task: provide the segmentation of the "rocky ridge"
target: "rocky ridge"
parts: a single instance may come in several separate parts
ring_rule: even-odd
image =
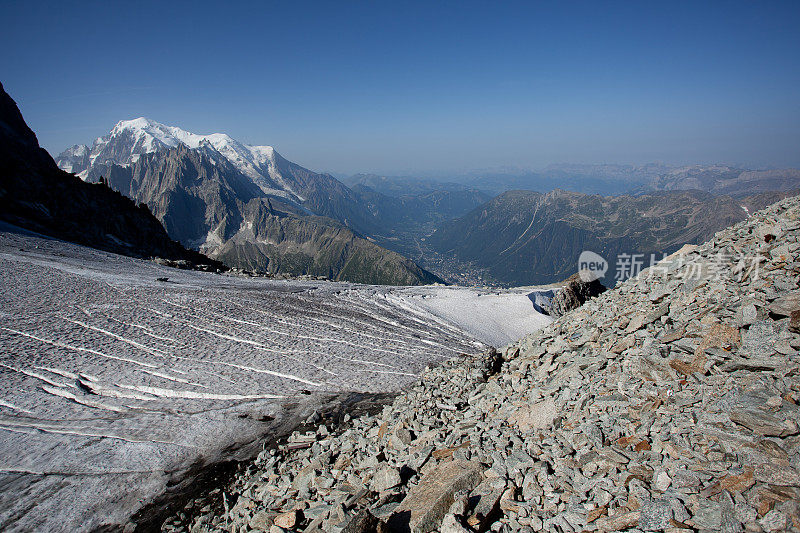
[[[279,447],[266,449],[253,464],[243,465],[232,483],[187,505],[183,512],[164,523],[163,531],[440,531],[449,533],[477,531],[800,531],[800,292],[799,287],[800,197],[788,198],[715,235],[709,242],[647,270],[498,353],[455,359],[429,370],[379,415],[358,417],[332,429],[328,421],[311,418],[317,429],[294,434]]]
[[[552,297],[545,309],[549,315],[556,317],[562,316],[570,311],[579,307],[592,298],[602,294],[606,289],[598,279],[594,279],[591,273],[587,271],[583,274],[577,273],[566,280],[563,287]]]

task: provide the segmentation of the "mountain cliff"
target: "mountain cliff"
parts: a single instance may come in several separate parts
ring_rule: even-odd
[[[88,176],[105,174],[110,187],[135,200],[147,205],[171,235],[186,246],[195,248],[228,265],[250,270],[296,275],[307,274],[362,283],[412,285],[439,282],[438,278],[397,253],[382,248],[336,220],[315,215],[306,208],[283,196],[269,196],[209,143],[193,149],[183,144],[156,152],[143,154],[130,165],[95,165]],[[312,190],[314,186],[303,186],[302,191]]]
[[[37,138],[25,122],[16,104],[0,85],[0,218],[19,226],[54,237],[121,254],[143,257],[157,256],[174,260],[185,260],[199,264],[214,263],[198,253],[187,250],[169,238],[163,228],[146,207],[138,206],[129,199],[103,185],[86,183],[59,168],[46,151],[39,147]]]

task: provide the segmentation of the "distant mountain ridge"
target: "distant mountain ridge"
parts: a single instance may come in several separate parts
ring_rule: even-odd
[[[374,174],[361,174],[353,175],[344,180],[345,184],[354,189],[360,187],[367,187],[372,190],[387,196],[400,197],[416,196],[438,191],[478,191],[464,184],[450,181],[443,181],[426,178],[391,176],[385,176]]]
[[[762,192],[775,191],[786,191],[800,188],[800,169],[783,169],[756,170],[716,164],[675,166],[658,163],[650,163],[641,165],[601,164],[552,164],[541,170],[490,171],[472,173],[455,180],[465,185],[496,195],[512,190],[530,190],[544,193],[558,188],[588,194],[616,195],[627,194],[640,194],[670,190],[701,190],[715,194],[742,197]]]
[[[760,193],[778,191],[789,191],[800,187],[800,169],[748,170],[719,165],[704,166],[698,165],[687,167],[680,167],[653,179],[644,190],[689,190],[694,189],[706,191],[716,195],[728,195],[739,198]]]
[[[716,232],[746,218],[749,210],[754,211],[794,192],[763,194],[738,200],[728,196],[717,196],[701,191],[669,191],[633,196],[603,196],[555,190],[546,194],[529,191],[509,191],[493,199],[462,217],[443,224],[428,239],[426,243],[439,253],[451,254],[460,261],[485,269],[495,280],[507,285],[527,285],[557,282],[566,279],[577,270],[579,256],[585,249],[599,254],[610,262],[610,270],[603,282],[613,286],[616,257],[621,254],[642,253],[648,262],[652,253],[661,258],[663,253],[672,253],[686,243],[699,243],[708,239]]]
[[[657,163],[642,165],[554,164],[540,171],[513,170],[462,177],[461,182],[364,174],[347,177],[349,187],[328,173],[317,173],[284,159],[272,146],[250,146],[221,133],[198,135],[142,117],[120,122],[90,146],[75,145],[58,156],[58,165],[92,183],[105,175],[111,186],[134,200],[147,204],[172,237],[231,266],[275,273],[312,274],[366,283],[417,284],[441,280],[406,257],[452,280],[479,284],[485,272],[492,281],[512,285],[560,281],[573,274],[578,248],[591,246],[606,253],[670,251],[683,243],[701,240],[763,205],[763,200],[800,188],[800,171],[793,169],[751,171],[724,165],[673,166]],[[626,221],[629,227],[609,225],[612,218]],[[647,207],[659,193],[664,204]],[[533,190],[538,196],[520,193]],[[566,206],[575,211],[565,215]]]

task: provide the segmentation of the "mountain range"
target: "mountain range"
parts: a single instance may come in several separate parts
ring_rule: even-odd
[[[173,239],[232,267],[272,273],[310,274],[364,283],[415,284],[450,281],[520,285],[558,282],[575,273],[579,252],[590,249],[611,259],[624,253],[670,253],[686,243],[702,242],[723,228],[800,187],[800,170],[788,169],[755,171],[723,165],[670,166],[656,163],[645,165],[553,165],[539,172],[515,171],[481,174],[449,181],[409,177],[395,178],[363,173],[340,181],[330,174],[314,172],[285,159],[271,146],[250,146],[223,134],[198,135],[144,118],[118,122],[111,131],[90,146],[76,145],[57,156],[58,167],[92,183],[104,178],[111,188],[148,207]]]
[[[271,273],[309,274],[362,283],[413,285],[442,281],[404,257],[377,244],[366,235],[382,233],[383,225],[353,191],[329,174],[312,172],[285,159],[271,147],[245,145],[224,134],[197,135],[144,118],[119,122],[109,134],[96,140],[92,146],[73,146],[57,157],[58,166],[92,183],[105,177],[110,187],[135,200],[147,205],[173,238],[230,266]]]
[[[483,191],[493,197],[511,190],[528,190],[545,193],[558,188],[588,194],[615,195],[628,194],[634,195],[669,190],[702,190],[719,195],[726,194],[736,197],[743,197],[761,192],[776,191],[786,191],[800,188],[800,170],[791,168],[755,170],[736,166],[715,164],[705,165],[671,165],[660,163],[651,163],[643,165],[613,164],[552,164],[540,170],[516,169],[507,169],[476,171],[439,181],[439,187],[452,186],[454,182],[461,186]],[[359,174],[351,177],[349,181],[356,181],[386,189],[390,187],[386,181],[402,184],[405,189],[431,186],[432,179],[403,177],[381,179],[372,175]]]

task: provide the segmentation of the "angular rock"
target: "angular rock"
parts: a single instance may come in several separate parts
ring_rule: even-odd
[[[455,459],[438,465],[422,477],[418,485],[411,489],[396,510],[390,520],[390,525],[402,528],[405,523],[412,533],[428,533],[438,528],[443,518],[453,501],[455,493],[461,490],[470,490],[478,484],[482,477],[482,468],[479,463]]]
[[[649,531],[655,531],[662,530],[668,527],[673,516],[673,511],[669,502],[664,500],[654,500],[642,505],[639,510],[640,515],[639,520],[639,526],[642,530]]]
[[[743,527],[736,517],[735,506],[732,498],[729,493],[726,491],[719,496],[720,510],[720,533],[742,533]]]
[[[390,441],[390,443],[394,448],[398,449],[402,449],[406,447],[411,443],[413,439],[413,435],[410,430],[404,427],[398,427],[392,434]]]
[[[552,425],[558,414],[558,411],[554,400],[551,398],[535,404],[521,407],[509,418],[509,422],[518,426],[521,431],[528,431],[532,429],[547,429]]]
[[[773,509],[758,521],[759,525],[763,528],[764,531],[771,532],[785,531],[787,528],[787,516],[777,510]]]
[[[784,436],[788,434],[790,430],[782,420],[759,409],[754,408],[750,409],[738,409],[728,413],[732,421],[749,429],[761,435],[768,436]]]
[[[666,491],[669,487],[672,481],[670,477],[667,472],[662,471],[657,474],[655,481],[653,486],[657,491],[662,492]]]
[[[753,303],[746,303],[739,307],[737,311],[736,318],[737,324],[741,327],[748,326],[754,323],[757,319],[757,309]]]
[[[641,516],[640,511],[632,511],[630,512],[623,512],[607,517],[596,520],[596,524],[601,531],[612,532],[632,528],[639,524]]]
[[[698,507],[692,518],[692,523],[696,529],[708,531],[719,531],[722,523],[722,512],[721,505],[717,502],[709,500],[700,500]]]
[[[480,483],[470,494],[469,499],[473,506],[472,514],[473,522],[481,527],[488,526],[488,521],[495,513],[499,508],[500,499],[505,491],[506,487],[505,479],[497,478],[489,478]]]
[[[769,305],[768,309],[771,316],[776,317],[790,317],[792,312],[796,311],[800,311],[800,291],[795,291],[782,296],[776,299]]]
[[[377,492],[381,492],[401,484],[402,480],[399,471],[396,469],[388,466],[384,466],[375,473],[370,485],[371,490]]]
[[[367,510],[363,510],[351,518],[343,528],[342,528],[340,533],[371,533],[375,532],[379,524],[379,520]]]
[[[276,513],[262,510],[258,512],[250,519],[248,524],[251,529],[258,531],[268,531],[273,524]]]
[[[788,328],[790,332],[796,333],[800,333],[800,310],[796,310],[791,312],[790,321]]]
[[[439,529],[440,533],[471,533],[471,531],[463,526],[458,520],[454,514],[446,514]]]
[[[772,463],[763,463],[756,466],[754,470],[754,476],[756,480],[774,485],[787,486],[800,486],[800,473],[789,465],[783,465]]]
[[[296,510],[291,511],[279,514],[274,518],[273,523],[277,526],[286,529],[291,529],[295,527],[301,519],[301,515],[300,511]]]
[[[766,358],[771,356],[776,352],[775,347],[775,335],[774,322],[770,320],[759,320],[752,324],[745,334],[743,334],[741,351],[744,356],[750,358]]]

